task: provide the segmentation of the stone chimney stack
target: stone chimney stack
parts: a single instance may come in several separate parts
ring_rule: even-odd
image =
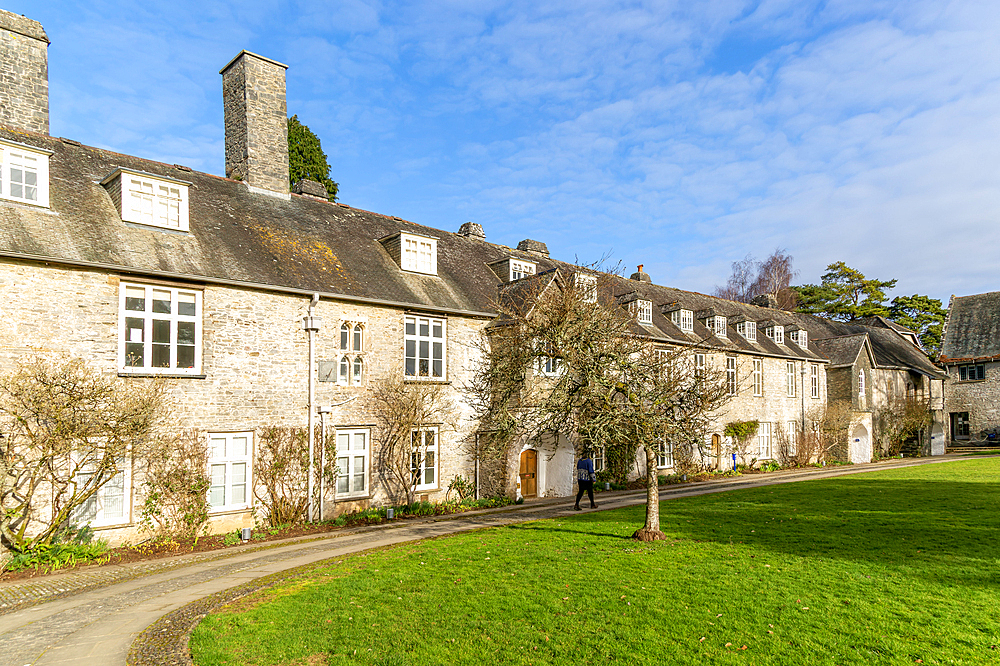
[[[246,183],[253,192],[289,197],[289,173],[285,76],[286,65],[243,50],[222,69],[225,127],[226,176]]]
[[[0,9],[0,124],[18,129],[45,134],[49,134],[49,121],[47,51],[49,41],[40,22]]]

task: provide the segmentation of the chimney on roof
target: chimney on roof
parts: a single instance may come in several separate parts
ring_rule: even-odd
[[[225,176],[244,181],[253,192],[289,197],[289,173],[285,76],[286,65],[243,50],[222,69],[225,127]]]
[[[329,195],[324,185],[316,181],[309,179],[301,179],[292,186],[292,192],[310,198],[323,201],[329,201]]]
[[[750,303],[753,305],[765,308],[778,309],[778,302],[776,294],[762,294],[752,299]]]
[[[49,41],[41,23],[4,10],[0,10],[0,124],[16,129],[49,134],[49,119],[47,53]]]
[[[648,274],[643,271],[643,265],[638,265],[637,272],[632,274],[629,278],[632,280],[649,283],[651,283],[651,278]]]
[[[517,247],[518,250],[542,257],[547,258],[549,257],[549,252],[545,243],[529,239],[520,241]]]
[[[468,237],[473,237],[485,240],[486,236],[483,227],[479,223],[467,222],[461,225],[457,235]]]

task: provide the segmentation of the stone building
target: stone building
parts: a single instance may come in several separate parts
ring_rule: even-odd
[[[556,269],[580,270],[550,257],[544,242],[526,239],[515,248],[489,243],[481,226],[467,222],[455,233],[325,200],[321,185],[304,181],[289,189],[283,64],[243,51],[222,69],[227,178],[100,149],[48,135],[47,37],[39,23],[0,11],[0,373],[32,357],[78,357],[129,382],[166,381],[175,425],[202,433],[209,449],[211,530],[222,531],[253,524],[254,450],[261,429],[271,426],[305,427],[322,412],[328,435],[336,441],[339,478],[323,495],[327,515],[389,501],[374,466],[377,433],[370,398],[374,383],[386,379],[439,385],[454,409],[413,432],[419,452],[417,497],[442,500],[453,477],[476,478],[476,425],[462,391],[478,359],[476,340],[495,315],[493,304],[501,285]],[[714,365],[730,374],[733,397],[707,436],[705,465],[723,468],[732,464],[723,430],[729,421],[758,420],[762,425],[751,452],[758,461],[774,458],[778,439],[809,428],[812,414],[820,410],[848,372],[899,372],[894,391],[906,375],[931,396],[923,381],[933,373],[916,350],[900,350],[897,332],[841,325],[756,305],[747,305],[653,284],[641,269],[629,279],[614,278],[615,298],[636,312],[638,330],[665,346],[689,346],[694,362]],[[508,471],[510,486],[519,481],[524,496],[561,496],[573,493],[575,453],[569,441],[526,442]],[[84,518],[111,540],[136,539],[142,495],[140,470],[128,460],[120,476],[102,490]],[[818,340],[866,333],[865,351],[848,364]],[[674,469],[673,452],[665,444],[658,461],[664,470]],[[866,398],[856,405],[861,414],[875,398]],[[868,459],[860,446],[851,459]]]
[[[945,369],[950,379],[944,407],[948,417],[947,430],[949,441],[962,442],[973,440],[985,440],[996,441],[996,435],[1000,430],[1000,324],[1000,291],[960,297],[952,296],[944,329],[941,351],[938,361]]]

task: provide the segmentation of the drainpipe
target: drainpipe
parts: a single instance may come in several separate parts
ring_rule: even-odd
[[[359,396],[354,396],[344,401],[327,406],[320,406],[318,410],[321,421],[320,481],[319,496],[319,519],[321,523],[324,519],[325,489],[325,454],[327,437],[326,420],[326,415],[332,413],[334,408],[344,405],[356,399]]]
[[[313,311],[319,301],[319,294],[314,292],[308,306],[307,314],[302,321],[302,328],[308,333],[308,442],[307,521],[311,523],[313,519],[314,487],[314,467],[315,411],[314,407],[315,397],[315,334],[319,331],[321,324],[321,318],[313,316]]]

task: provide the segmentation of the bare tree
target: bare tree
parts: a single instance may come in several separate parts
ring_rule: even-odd
[[[170,436],[161,436],[147,449],[142,485],[145,491],[145,498],[141,511],[141,522],[146,529],[169,538],[182,537],[195,537],[209,519],[208,493],[211,483],[208,473],[208,448],[204,434],[192,429]]]
[[[430,468],[440,475],[438,460],[430,459],[436,454],[425,439],[440,435],[441,430],[457,428],[455,406],[445,394],[442,385],[406,380],[398,377],[374,382],[368,404],[375,415],[376,431],[374,454],[376,470],[392,503],[413,503],[423,470]],[[426,426],[439,425],[436,431]]]
[[[608,451],[640,447],[646,459],[647,504],[645,525],[632,536],[639,540],[664,539],[659,527],[659,506],[656,473],[659,444],[671,442],[676,449],[700,450],[712,412],[729,398],[723,371],[704,368],[695,373],[692,363],[685,362],[691,348],[658,349],[636,324],[634,315],[614,293],[615,276],[583,269],[575,272],[560,270],[520,280],[502,288],[495,306],[500,316],[484,333],[479,347],[484,360],[467,389],[482,428],[504,444],[496,449],[502,460],[516,441],[549,433],[569,437],[581,449],[601,447]]]
[[[725,285],[716,288],[712,295],[739,302],[750,303],[759,297],[769,295],[775,297],[778,308],[791,311],[795,308],[797,301],[797,294],[791,287],[791,283],[798,275],[798,271],[793,269],[793,258],[781,248],[777,248],[772,254],[763,261],[757,261],[749,252],[744,259],[732,263],[732,272]]]
[[[918,435],[925,428],[932,424],[932,415],[926,400],[897,396],[873,411],[873,438],[878,445],[880,455],[897,456],[906,441]]]
[[[823,462],[829,457],[836,460],[846,460],[848,456],[848,431],[854,419],[854,412],[850,400],[839,400],[811,409],[806,417],[814,424],[804,438],[807,447],[815,451],[817,462]]]
[[[0,544],[19,553],[43,544],[49,544],[78,519],[77,511],[131,463],[130,458],[141,458],[154,438],[155,427],[166,409],[161,382],[138,380],[127,381],[100,373],[79,360],[59,361],[36,359],[19,366],[15,372],[0,378],[0,431],[6,436],[0,440]]]

